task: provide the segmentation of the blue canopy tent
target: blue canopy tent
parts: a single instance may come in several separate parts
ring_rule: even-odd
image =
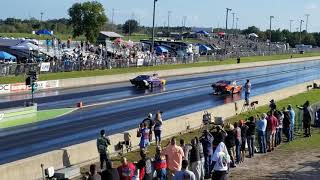
[[[203,55],[208,53],[208,52],[212,50],[211,48],[203,44],[197,44],[197,45],[199,48],[199,53]]]
[[[6,52],[2,51],[0,51],[0,60],[10,60],[15,61],[16,59],[16,57]]]
[[[39,30],[35,33],[38,35],[47,35],[52,36],[53,35],[49,30],[45,29],[40,29],[42,30]]]
[[[164,48],[166,47],[160,46],[156,46],[155,48],[156,54],[161,54],[170,52],[167,50],[169,49]]]
[[[202,34],[206,36],[210,35],[209,34],[209,33],[203,30],[199,31],[198,30],[197,34]]]

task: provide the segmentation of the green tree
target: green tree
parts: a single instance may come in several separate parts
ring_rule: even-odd
[[[260,29],[254,26],[251,26],[246,29],[242,30],[242,34],[249,34],[253,33],[258,34],[260,33]]]
[[[130,35],[134,32],[137,32],[139,27],[138,26],[138,22],[136,20],[130,19],[131,20],[127,20],[123,26],[123,32]]]
[[[78,3],[73,4],[73,5],[68,11],[70,18],[70,23],[72,24],[73,28],[73,36],[76,37],[82,35],[84,35],[87,39],[87,40],[91,42],[95,42],[98,35],[103,25],[107,22],[107,18],[104,11],[105,11],[103,5],[100,3],[96,1],[95,1],[90,2]]]

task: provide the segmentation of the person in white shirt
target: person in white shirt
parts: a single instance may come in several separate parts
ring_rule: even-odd
[[[249,79],[247,79],[247,80],[244,87],[245,89],[245,99],[246,105],[249,105],[250,102],[249,99],[251,91],[251,84]]]
[[[173,180],[196,180],[195,175],[193,172],[188,170],[188,166],[189,164],[187,160],[183,160],[182,163],[182,167],[181,171],[177,171],[174,175]]]
[[[214,172],[212,176],[212,179],[223,180],[227,180],[227,170],[228,172],[230,161],[231,163],[230,155],[229,155],[225,144],[223,138],[222,139],[221,137],[220,142],[212,156],[212,162],[214,165],[214,169],[213,167]]]

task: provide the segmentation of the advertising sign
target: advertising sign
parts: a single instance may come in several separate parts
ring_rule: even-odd
[[[48,62],[42,62],[40,66],[40,71],[43,72],[48,72],[50,69],[50,63]]]
[[[3,93],[10,93],[10,84],[0,84],[0,94]]]
[[[143,66],[144,62],[144,59],[138,59],[137,62],[137,66]]]

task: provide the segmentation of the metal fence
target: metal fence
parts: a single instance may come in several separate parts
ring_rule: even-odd
[[[25,74],[31,70],[35,70],[39,73],[67,72],[76,71],[105,69],[118,68],[138,67],[145,66],[154,66],[168,64],[187,64],[194,63],[202,61],[222,61],[229,58],[237,58],[238,56],[242,57],[255,56],[273,55],[280,54],[292,54],[299,53],[294,49],[286,51],[282,51],[266,52],[258,51],[246,52],[230,53],[226,55],[218,55],[220,54],[202,56],[196,55],[192,55],[185,57],[181,58],[177,57],[147,57],[142,59],[126,58],[119,59],[111,58],[103,58],[98,56],[91,59],[83,60],[79,58],[59,59],[51,59],[50,63],[50,67],[48,72],[40,72],[41,63],[25,63],[21,64],[11,63],[0,63],[0,76],[16,76]],[[317,49],[313,51],[320,51]]]

